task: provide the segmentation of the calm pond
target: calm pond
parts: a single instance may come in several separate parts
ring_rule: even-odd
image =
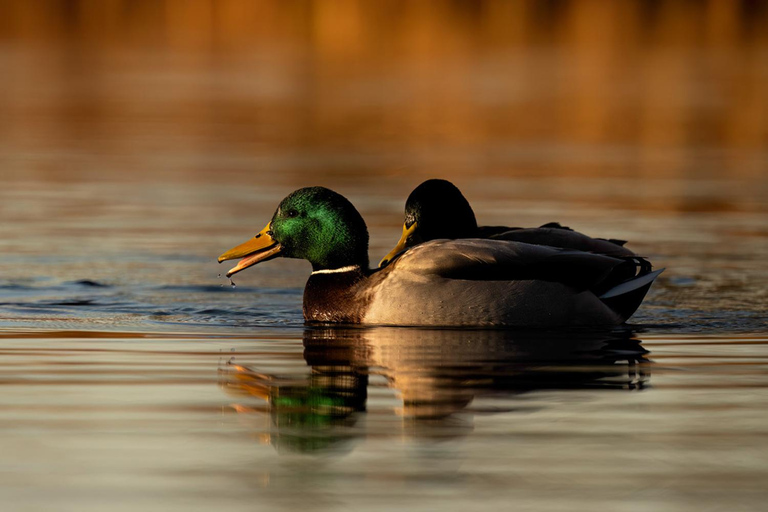
[[[644,3],[527,2],[437,2],[416,6],[348,2],[287,6],[281,2],[116,2],[0,3],[7,15],[0,27],[0,363],[0,500],[3,511],[348,510],[762,510],[768,498],[768,172],[768,14],[751,3]],[[481,224],[535,226],[555,220],[591,235],[629,240],[628,246],[665,270],[627,326],[609,330],[508,330],[306,327],[300,301],[310,267],[305,261],[275,260],[237,274],[231,287],[215,257],[263,228],[281,198],[301,186],[324,185],[349,197],[369,224],[372,262],[384,256],[399,238],[405,197],[430,176],[450,179],[464,191]]]

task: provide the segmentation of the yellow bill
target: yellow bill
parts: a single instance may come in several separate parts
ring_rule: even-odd
[[[396,257],[400,253],[406,249],[407,240],[410,235],[415,231],[417,226],[417,222],[415,222],[408,228],[405,223],[403,226],[403,232],[399,241],[395,247],[383,258],[379,264],[379,267],[383,267]]]
[[[279,254],[282,248],[278,242],[271,237],[271,223],[270,223],[253,238],[231,249],[217,258],[219,263],[224,261],[238,258],[242,258],[238,264],[227,272],[226,276],[229,277],[255,264],[272,258]]]

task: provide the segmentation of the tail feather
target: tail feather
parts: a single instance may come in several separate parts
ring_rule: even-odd
[[[599,297],[606,305],[618,313],[625,322],[637,310],[654,281],[665,269],[655,271],[641,274],[636,277],[623,282],[608,290]]]

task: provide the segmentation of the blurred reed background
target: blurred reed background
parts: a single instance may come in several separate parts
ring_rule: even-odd
[[[571,176],[695,176],[702,179],[731,175],[750,180],[763,175],[768,129],[768,3],[755,1],[442,1],[426,2],[349,0],[285,2],[226,0],[103,0],[35,1],[1,0],[0,5],[0,135],[3,172],[34,172],[54,180],[65,171],[109,173],[174,171],[197,176],[221,171],[265,173],[273,160],[281,168],[280,155],[326,158],[325,171],[365,176],[370,170],[389,176],[419,173],[455,176],[553,173]],[[143,165],[132,165],[139,154]]]

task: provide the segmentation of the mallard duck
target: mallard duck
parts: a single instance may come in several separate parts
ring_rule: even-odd
[[[305,288],[303,303],[304,319],[309,322],[426,326],[529,326],[616,325],[627,319],[641,301],[654,277],[642,276],[626,282],[616,280],[615,274],[622,275],[626,266],[636,267],[632,259],[502,240],[465,239],[428,241],[410,249],[384,268],[370,270],[368,263],[368,233],[364,220],[352,204],[339,194],[322,186],[298,189],[282,200],[271,220],[255,237],[221,255],[218,262],[239,258],[240,262],[226,273],[228,277],[258,263],[278,257],[308,259],[313,269]]]
[[[380,266],[385,266],[399,254],[408,248],[430,240],[441,239],[479,238],[516,241],[567,249],[573,249],[620,257],[633,257],[637,255],[623,246],[627,241],[613,239],[593,238],[564,226],[556,222],[551,222],[536,228],[525,228],[501,226],[478,226],[474,212],[469,203],[458,188],[449,181],[441,179],[430,179],[417,186],[407,199],[405,206],[405,218],[401,238],[393,250],[381,260]]]

